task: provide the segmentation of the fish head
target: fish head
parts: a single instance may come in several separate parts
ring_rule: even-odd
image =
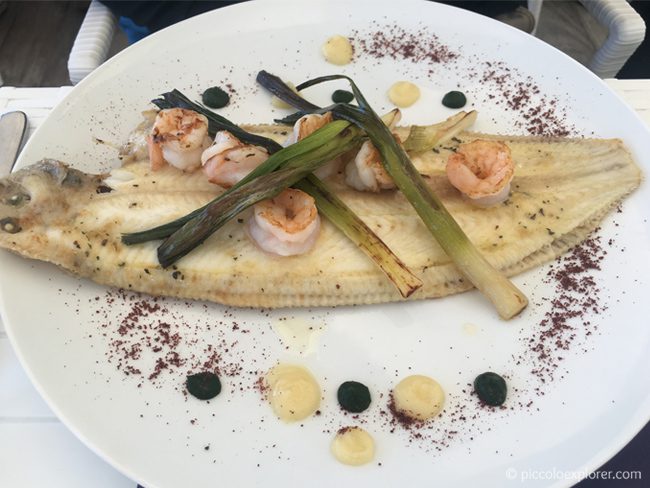
[[[65,219],[69,213],[65,211],[74,205],[75,195],[81,191],[88,190],[89,185],[95,185],[99,194],[103,176],[85,174],[68,166],[60,161],[46,159],[22,169],[0,180],[0,240],[10,239],[15,240],[22,233],[37,226],[46,227],[53,224],[58,220]]]

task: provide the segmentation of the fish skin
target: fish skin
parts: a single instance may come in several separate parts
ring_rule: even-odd
[[[173,220],[210,201],[223,190],[207,181],[200,171],[189,175],[171,167],[152,172],[147,161],[130,162],[110,174],[87,175],[54,160],[45,160],[0,180],[0,220],[13,219],[21,229],[13,234],[0,228],[0,246],[26,257],[50,262],[76,275],[107,285],[152,294],[213,301],[230,305],[268,308],[368,304],[404,300],[374,264],[327,221],[313,250],[302,256],[276,257],[259,250],[246,235],[244,222],[249,212],[244,212],[171,268],[162,269],[156,258],[157,241],[128,247],[121,243],[121,234],[141,230]],[[553,259],[588,236],[607,213],[640,184],[642,174],[621,140],[575,139],[562,140],[484,135],[465,133],[436,153],[432,151],[412,155],[412,160],[464,230],[491,263],[511,276]],[[472,288],[437,244],[400,192],[363,193],[347,188],[340,173],[329,181],[331,187],[393,250],[425,284],[407,300],[440,297]],[[459,144],[481,137],[502,140],[510,146],[516,166],[511,195],[506,203],[488,209],[473,207],[448,183],[443,167],[447,156]],[[285,137],[277,126],[250,126],[255,132],[281,140]],[[13,195],[29,195],[19,205],[12,204]]]

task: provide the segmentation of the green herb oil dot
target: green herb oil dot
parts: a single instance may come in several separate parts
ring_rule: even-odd
[[[466,97],[462,92],[458,91],[450,91],[444,95],[442,100],[442,104],[446,107],[454,109],[461,108],[465,106],[467,102]]]
[[[507,394],[507,386],[505,380],[498,374],[491,372],[485,372],[476,377],[474,384],[474,388],[480,400],[491,406],[500,406],[505,402]]]
[[[349,412],[356,413],[362,412],[367,409],[370,404],[371,400],[369,389],[361,383],[354,381],[346,381],[340,385],[337,392],[337,396],[339,403],[343,409]]]
[[[354,94],[348,91],[344,90],[335,90],[332,95],[331,98],[334,103],[351,103],[354,99]]]
[[[217,375],[211,372],[201,372],[188,376],[186,379],[186,386],[189,393],[195,397],[202,400],[208,400],[217,396],[221,390],[221,383]]]
[[[204,91],[202,95],[202,100],[205,105],[211,108],[220,108],[224,107],[228,104],[230,99],[229,95],[225,91],[220,88],[215,86],[216,87],[211,87]]]

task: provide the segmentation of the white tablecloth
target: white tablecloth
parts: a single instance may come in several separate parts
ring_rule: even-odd
[[[25,374],[14,353],[0,320],[0,488],[86,487],[135,488],[135,483],[120,474],[77,440],[57,418],[39,396]],[[23,110],[29,118],[29,135],[42,123],[54,106],[70,91],[71,87],[49,88],[24,88],[0,87],[0,114],[13,110]],[[607,82],[640,116],[650,127],[650,80],[607,80]]]

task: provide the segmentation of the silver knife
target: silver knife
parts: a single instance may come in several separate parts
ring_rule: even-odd
[[[17,111],[6,113],[0,117],[0,178],[8,175],[12,170],[18,155],[25,134],[27,123],[27,118],[24,112]]]

